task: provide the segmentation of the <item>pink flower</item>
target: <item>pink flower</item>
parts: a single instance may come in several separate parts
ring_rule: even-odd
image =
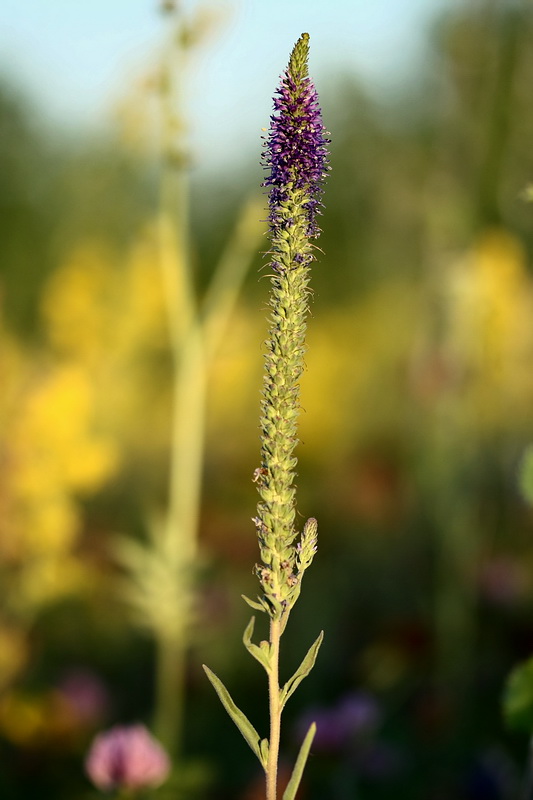
[[[170,770],[170,761],[166,752],[159,742],[155,740],[142,724],[127,726],[117,726],[96,736],[89,751],[85,765],[86,772],[96,787],[102,790],[108,790],[117,788],[135,790],[159,786],[167,777]]]

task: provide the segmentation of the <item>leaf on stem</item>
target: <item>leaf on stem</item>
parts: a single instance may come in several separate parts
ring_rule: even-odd
[[[260,745],[260,749],[262,758],[262,762],[265,772],[267,768],[269,755],[269,742],[266,738],[261,741]]]
[[[299,667],[294,674],[285,684],[280,695],[280,705],[282,710],[287,701],[302,681],[311,671],[315,663],[319,649],[323,639],[324,633],[322,630],[318,637],[310,648]]]
[[[312,742],[316,732],[316,725],[313,721],[302,744],[299,753],[289,782],[283,795],[282,800],[294,800],[299,786],[309,753]]]
[[[269,610],[267,604],[263,602],[253,600],[247,597],[246,595],[242,594],[241,596],[249,606],[255,610],[261,611],[267,613]]]
[[[266,768],[266,763],[263,759],[263,754],[260,745],[260,736],[252,724],[241,710],[237,707],[225,686],[215,674],[204,664],[203,669],[218,695],[225,709],[251,748],[258,758],[263,767]]]
[[[243,643],[248,651],[264,668],[267,673],[269,673],[271,669],[271,657],[270,648],[267,642],[262,643],[263,646],[254,645],[251,640],[253,633],[255,621],[255,617],[252,617],[243,634]]]

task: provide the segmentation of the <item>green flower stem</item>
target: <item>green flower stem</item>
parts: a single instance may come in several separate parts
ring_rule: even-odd
[[[174,398],[170,468],[168,521],[168,534],[174,544],[174,554],[178,564],[194,558],[202,461],[205,372],[201,330],[196,318],[196,302],[192,277],[189,236],[190,226],[190,190],[188,145],[186,139],[183,106],[183,77],[186,65],[186,51],[184,35],[185,21],[180,7],[177,3],[172,14],[168,49],[161,81],[163,168],[161,178],[160,211],[161,263],[166,290],[165,295],[174,366]]]
[[[185,640],[156,631],[155,635],[156,653],[156,691],[154,720],[153,724],[154,732],[170,754],[178,757],[181,751],[183,735],[183,722],[185,691],[185,670],[187,650]]]
[[[270,729],[269,752],[266,775],[266,800],[277,800],[277,784],[280,738],[281,720],[281,711],[279,677],[279,656],[281,632],[281,620],[271,620],[270,629],[271,667],[269,673],[269,695]]]
[[[188,166],[189,162],[183,111],[183,78],[186,56],[182,33],[184,20],[178,7],[172,14],[168,49],[161,79],[161,115],[163,163],[161,178],[159,227],[161,266],[164,283],[169,330],[174,363],[174,396],[167,519],[164,534],[168,539],[165,550],[178,581],[191,572],[183,567],[192,564],[195,555],[204,433],[204,367],[200,332],[195,322],[195,302],[189,241],[190,219],[190,192]],[[182,628],[175,631],[155,629],[156,659],[156,675],[154,725],[156,734],[174,759],[179,756],[182,736],[184,701],[184,682],[187,641]]]
[[[225,709],[262,765],[266,775],[266,800],[278,800],[278,769],[282,710],[287,700],[313,667],[324,634],[319,635],[295,673],[281,689],[279,683],[280,641],[291,610],[299,595],[304,572],[310,565],[316,552],[317,522],[313,517],[307,520],[300,535],[295,526],[296,511],[294,478],[297,461],[295,451],[298,441],[297,423],[300,411],[300,378],[304,369],[305,339],[308,309],[310,266],[314,259],[312,240],[320,233],[315,220],[320,201],[322,181],[327,170],[325,130],[321,119],[316,91],[308,78],[307,63],[310,36],[304,33],[295,45],[274,104],[278,115],[273,117],[266,147],[265,164],[270,173],[263,185],[271,187],[269,198],[269,216],[271,284],[269,330],[265,346],[265,364],[261,408],[261,463],[253,475],[260,496],[255,521],[261,558],[255,569],[262,591],[257,600],[243,597],[253,609],[266,613],[270,619],[269,641],[252,642],[255,618],[251,619],[243,635],[244,646],[268,674],[270,727],[270,739],[262,739],[253,724],[239,708],[222,682],[209,668],[203,667]],[[284,800],[294,800],[316,730],[313,723],[302,743],[292,775],[284,794]],[[215,315],[205,326],[208,336],[218,323]]]
[[[197,554],[197,535],[201,489],[205,424],[206,367],[202,331],[199,324],[194,324],[191,328],[180,351],[180,361],[176,367],[174,416],[170,486],[169,518],[171,526],[170,534],[175,545],[174,558],[177,564],[193,564]]]
[[[161,120],[161,147],[163,159],[160,184],[159,230],[161,249],[161,264],[166,291],[168,320],[172,343],[176,356],[183,337],[194,317],[195,309],[195,300],[190,253],[190,179],[189,170],[190,158],[185,125],[183,79],[187,63],[183,32],[185,23],[181,11],[176,8],[172,15],[167,49],[160,78]]]

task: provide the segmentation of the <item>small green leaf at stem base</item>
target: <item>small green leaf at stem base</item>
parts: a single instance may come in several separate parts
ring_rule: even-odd
[[[263,755],[260,746],[260,736],[252,724],[241,710],[237,707],[228,691],[224,685],[220,680],[206,665],[202,665],[207,676],[214,688],[227,712],[253,751],[264,768],[266,768],[266,764],[263,759]]]
[[[287,701],[302,681],[311,671],[315,663],[320,646],[323,640],[324,632],[321,632],[309,650],[298,668],[294,674],[285,684],[280,695],[280,705],[282,710]]]
[[[302,776],[316,731],[316,724],[312,723],[301,746],[292,774],[283,796],[282,800],[294,800],[301,781]]]
[[[262,757],[262,764],[266,772],[266,767],[268,763],[269,751],[269,742],[266,738],[261,741],[260,745],[260,749]]]
[[[243,643],[248,651],[263,667],[268,674],[271,670],[271,658],[270,649],[265,641],[263,644],[264,646],[255,645],[251,640],[253,633],[255,621],[255,617],[252,617],[243,634]]]

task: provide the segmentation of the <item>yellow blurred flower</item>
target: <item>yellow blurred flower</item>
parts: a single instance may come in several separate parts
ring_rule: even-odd
[[[109,334],[113,327],[116,304],[114,294],[116,287],[113,277],[116,265],[110,253],[101,246],[88,242],[76,247],[66,263],[51,276],[41,298],[41,309],[50,342],[60,352],[91,364],[99,359],[109,343]]]
[[[8,739],[18,745],[25,745],[32,744],[45,737],[48,709],[42,699],[11,693],[0,699],[0,732]]]
[[[28,620],[41,608],[70,593],[85,590],[89,579],[87,567],[74,554],[81,526],[78,494],[94,492],[116,471],[119,455],[116,443],[110,436],[97,432],[95,422],[96,388],[86,368],[81,363],[56,363],[14,344],[6,337],[8,348],[4,347],[0,357],[5,389],[0,407],[0,441],[4,456],[0,464],[0,562],[5,570],[2,605]]]
[[[512,234],[504,230],[493,230],[485,233],[465,256],[459,260],[451,271],[448,289],[449,332],[448,345],[450,355],[465,380],[464,395],[471,411],[482,426],[513,425],[530,418],[533,398],[533,285],[526,270],[525,255],[522,245]]]
[[[19,559],[34,558],[46,556],[60,555],[68,551],[76,542],[80,527],[80,515],[76,504],[72,498],[62,492],[55,495],[36,497],[31,503],[25,498],[20,499],[16,520],[23,535],[19,535]]]
[[[139,451],[165,447],[168,441],[170,397],[170,362],[165,298],[154,226],[147,225],[124,257],[112,259],[110,253],[90,242],[77,246],[64,264],[57,269],[45,289],[42,300],[42,311],[47,337],[54,353],[74,365],[91,387],[89,404],[103,425],[124,448]],[[115,457],[101,440],[97,445],[93,435],[92,446],[83,459],[78,459],[70,473],[73,480],[91,483],[91,475],[100,473]],[[144,423],[149,417],[152,422],[152,436],[146,438]],[[84,418],[84,411],[80,409],[79,419]],[[81,400],[84,394],[78,390],[78,396]]]
[[[405,396],[406,364],[417,332],[421,293],[410,280],[380,283],[358,302],[330,311],[311,322],[309,336],[308,369],[302,378],[302,395],[305,411],[301,418],[301,437],[305,445],[306,458],[313,457],[323,464],[325,459],[339,460],[368,437],[405,423]]]
[[[134,244],[126,258],[114,259],[108,251],[90,242],[77,246],[69,258],[54,273],[45,288],[41,302],[42,314],[50,344],[61,354],[75,357],[77,361],[85,363],[98,372],[110,362],[139,355],[137,351],[166,346],[168,339],[166,327],[165,304],[155,237],[151,228],[147,228]]]
[[[11,428],[9,439],[16,465],[14,487],[26,496],[42,495],[44,486],[51,492],[61,489],[89,491],[99,487],[116,468],[118,457],[117,449],[111,441],[91,431],[92,413],[95,401],[94,390],[89,374],[76,364],[68,364],[57,367],[41,378],[21,403]]]
[[[86,594],[94,585],[94,575],[90,564],[84,562],[76,556],[68,553],[59,555],[54,554],[28,559],[19,573],[16,585],[16,591],[11,599],[11,606],[23,617],[28,616],[58,600],[73,595]]]
[[[3,690],[13,679],[26,664],[28,653],[28,647],[23,632],[11,626],[4,625],[0,627],[0,690]]]
[[[379,285],[359,302],[322,312],[310,321],[306,359],[308,368],[302,377],[301,397],[303,409],[300,422],[300,429],[306,460],[315,459],[323,464],[330,458],[335,459],[371,432],[370,427],[386,429],[389,424],[397,424],[402,414],[402,379],[418,327],[419,311],[423,296],[413,283],[407,280]],[[256,313],[241,306],[235,313],[212,369],[210,381],[209,434],[216,443],[217,451],[234,451],[236,441],[258,442],[257,418],[261,385],[261,367],[258,343],[266,332],[265,322]]]
[[[67,743],[76,744],[76,735],[84,729],[67,699],[58,690],[49,690],[39,694],[15,691],[4,695],[0,700],[0,734],[18,746],[27,747],[47,747],[60,741],[63,749]]]

